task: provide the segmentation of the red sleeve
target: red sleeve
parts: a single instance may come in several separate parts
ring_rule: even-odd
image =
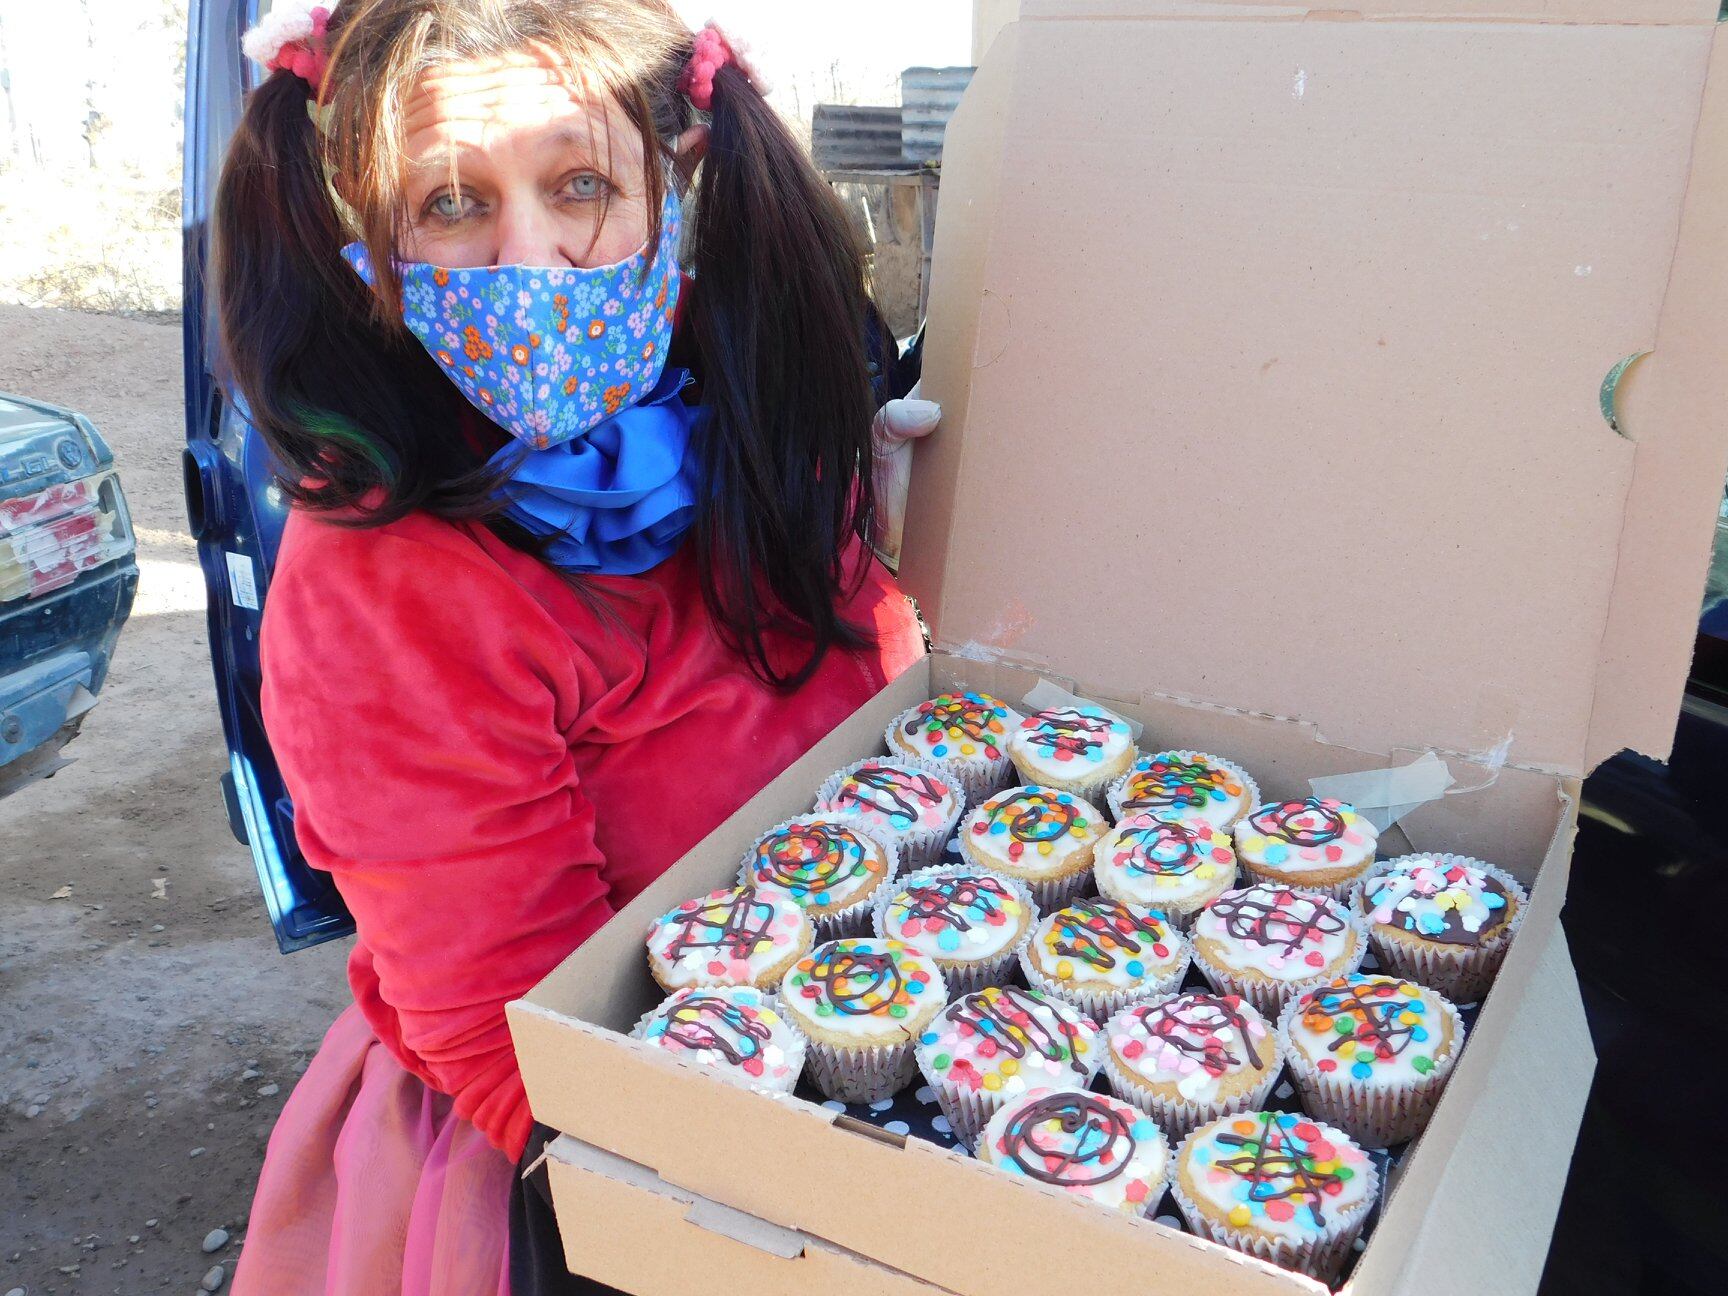
[[[267,730],[296,806],[296,835],[310,862],[332,873],[357,922],[356,992],[384,1042],[508,1155],[520,1154],[531,1120],[504,1017],[504,1003],[524,993],[611,915],[591,808],[578,786],[568,746],[577,711],[571,641],[530,597],[452,527],[412,534],[348,531],[305,520],[296,544],[285,549],[267,599],[263,702]],[[368,1004],[363,970],[370,962],[378,1002]]]

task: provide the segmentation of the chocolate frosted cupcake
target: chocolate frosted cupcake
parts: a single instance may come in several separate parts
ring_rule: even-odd
[[[1191,1230],[1212,1241],[1328,1283],[1334,1282],[1348,1257],[1379,1191],[1378,1176],[1366,1153],[1340,1131],[1299,1114],[1261,1111],[1227,1116],[1203,1125],[1186,1138],[1177,1152],[1172,1192]]]
[[[1261,799],[1257,784],[1245,771],[1233,763],[1213,755],[1186,750],[1170,750],[1140,756],[1107,793],[1107,804],[1117,821],[1142,813],[1173,819],[1202,818],[1227,831]]]
[[[1228,892],[1199,913],[1191,932],[1195,963],[1217,992],[1243,997],[1268,1017],[1275,1019],[1287,1001],[1301,991],[1356,970],[1368,950],[1362,922],[1329,896],[1268,883]]]
[[[920,1035],[916,1051],[917,1066],[932,1087],[956,1137],[972,1146],[986,1121],[1008,1099],[1038,1087],[1070,1085],[1083,1088],[1098,1070],[1101,1054],[1096,1023],[1069,1005],[1032,989],[989,987],[951,1002]]]
[[[1048,709],[1026,716],[1008,738],[1007,751],[1023,783],[1057,789],[1100,804],[1108,787],[1127,771],[1136,753],[1131,727],[1126,722],[1095,704]]]
[[[1079,899],[1043,918],[1019,959],[1029,985],[1071,1004],[1100,1022],[1124,1006],[1177,990],[1191,963],[1188,941],[1158,913],[1106,898]]]
[[[1017,954],[1029,938],[1038,915],[1024,884],[973,867],[956,866],[924,870],[901,877],[874,913],[876,935],[901,942],[929,957],[941,970],[952,998],[996,984],[1006,984],[1017,971]]]
[[[1070,793],[1033,786],[1006,789],[989,798],[969,815],[959,835],[962,853],[967,862],[1024,882],[1043,913],[1061,907],[1083,891],[1089,879],[1097,841],[1105,830],[1104,818],[1094,806]]]
[[[940,973],[927,959],[897,942],[873,939],[844,939],[821,944],[786,977],[780,997],[781,1010],[809,1040],[807,1062],[813,1083],[827,1098],[865,1104],[888,1098],[916,1077],[913,1045],[946,1001],[946,988]]]
[[[807,953],[814,941],[814,927],[802,908],[785,893],[769,889],[737,887],[689,900],[655,920],[648,931],[647,948],[650,971],[659,985],[668,992],[691,986],[748,985],[767,990],[775,989],[790,966]]]
[[[936,865],[965,809],[964,795],[935,764],[909,757],[899,758],[871,757],[848,766],[831,776],[819,791],[814,811],[854,822],[878,838],[896,846],[901,870],[912,871]]]
[[[1008,736],[1019,723],[1020,716],[1000,700],[982,692],[944,693],[901,714],[887,727],[886,740],[890,756],[911,756],[935,761],[958,780],[971,804],[977,804],[1008,784],[1013,770],[1006,751]]]
[[[1093,875],[1100,894],[1130,904],[1158,910],[1178,929],[1186,931],[1201,908],[1234,886],[1238,870],[1229,835],[1205,818],[1171,820],[1144,813],[1123,819],[1096,846]]]
[[[782,890],[803,907],[815,925],[819,939],[866,933],[878,891],[893,879],[897,870],[896,849],[855,824],[834,815],[813,814],[796,817],[763,834],[747,853],[740,867],[741,885]]]
[[[1383,966],[1466,1004],[1485,997],[1521,922],[1528,896],[1512,875],[1474,858],[1442,854],[1403,856],[1380,865],[1365,878],[1355,895],[1356,908],[1367,917],[1370,942]]]
[[[1306,1111],[1341,1128],[1367,1147],[1385,1147],[1408,1141],[1421,1132],[1436,1105],[1464,1041],[1464,1027],[1454,1006],[1438,993],[1397,977],[1358,974],[1336,979],[1299,996],[1286,1007],[1279,1026],[1280,1037]]]
[[[1234,826],[1237,860],[1250,879],[1303,887],[1348,903],[1357,881],[1373,867],[1378,833],[1372,823],[1343,801],[1312,797],[1262,804]]]
[[[693,987],[678,991],[642,1019],[633,1035],[686,1061],[701,1065],[723,1080],[765,1090],[791,1093],[803,1069],[806,1045],[804,1037],[777,1012],[774,996],[750,986],[720,987]]]
[[[1260,1013],[1237,996],[1192,992],[1121,1010],[1107,1022],[1104,1073],[1117,1096],[1151,1114],[1174,1140],[1220,1116],[1264,1107],[1282,1070],[1282,1057],[1274,1028]]]
[[[993,1116],[979,1141],[977,1155],[981,1161],[1133,1216],[1152,1211],[1164,1193],[1172,1158],[1164,1133],[1143,1112],[1105,1095],[1074,1089],[1040,1089],[1012,1100]]]

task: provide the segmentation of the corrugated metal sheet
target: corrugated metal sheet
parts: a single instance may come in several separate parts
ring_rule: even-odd
[[[905,69],[901,76],[902,98],[901,150],[905,161],[920,164],[940,161],[946,126],[974,72],[972,67],[954,67],[942,68],[917,67]]]
[[[902,111],[899,107],[819,104],[814,109],[812,128],[812,153],[817,167],[824,171],[899,170],[906,165],[902,155]]]

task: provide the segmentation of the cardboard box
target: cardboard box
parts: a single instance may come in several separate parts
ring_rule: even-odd
[[[982,65],[948,133],[925,377],[945,421],[917,462],[903,577],[930,619],[940,650],[877,696],[665,874],[509,1012],[535,1115],[566,1134],[553,1153],[552,1188],[572,1267],[635,1292],[677,1291],[732,1278],[772,1291],[1062,1291],[1078,1264],[1090,1291],[1317,1292],[1318,1284],[1145,1220],[1128,1220],[923,1142],[855,1128],[820,1106],[721,1085],[624,1034],[657,999],[639,944],[652,916],[727,881],[756,833],[805,807],[828,771],[875,750],[892,715],[947,686],[981,687],[1013,702],[1044,675],[1144,722],[1148,744],[1216,751],[1247,766],[1269,797],[1305,793],[1308,778],[1444,756],[1459,785],[1400,826],[1413,849],[1462,851],[1506,866],[1532,888],[1526,920],[1428,1130],[1389,1182],[1384,1211],[1347,1289],[1362,1293],[1530,1291],[1540,1270],[1594,1062],[1560,923],[1581,774],[1622,746],[1665,755],[1682,687],[1724,467],[1728,402],[1728,78],[1712,1],[1456,0],[1445,13],[1379,0],[1346,14],[1228,0],[1027,0]]]

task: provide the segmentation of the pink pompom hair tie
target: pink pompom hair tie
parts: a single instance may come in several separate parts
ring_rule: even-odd
[[[341,0],[279,0],[265,17],[245,34],[241,45],[246,57],[273,71],[285,70],[302,79],[316,92],[321,88],[328,61],[326,38],[329,20]]]
[[[767,96],[770,87],[750,58],[744,43],[728,35],[714,21],[710,21],[694,36],[692,56],[679,77],[678,88],[698,110],[706,112],[712,110],[714,78],[723,67],[733,66],[742,72],[758,95]]]

